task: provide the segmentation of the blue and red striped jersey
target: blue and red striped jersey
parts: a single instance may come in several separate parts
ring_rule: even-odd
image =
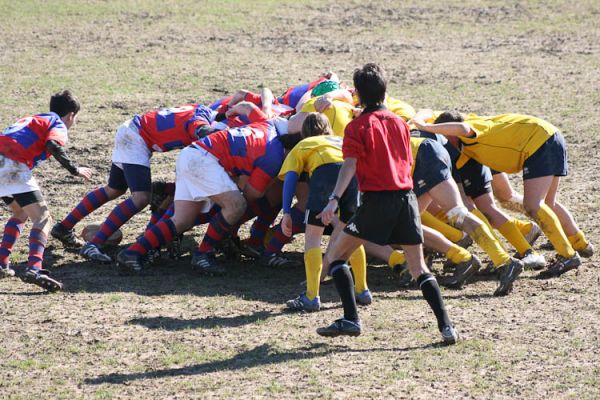
[[[53,140],[63,146],[68,142],[68,135],[67,128],[61,119],[56,113],[50,112],[22,118],[6,129],[0,135],[0,154],[18,162],[26,164],[31,169],[50,157],[50,153],[46,149],[46,144],[48,140]]]
[[[150,150],[160,152],[165,152],[184,147],[190,144],[197,139],[196,131],[201,125],[211,124],[214,113],[211,109],[203,105],[197,104],[191,104],[178,107],[166,108],[134,116],[133,121],[139,129],[140,134]]]

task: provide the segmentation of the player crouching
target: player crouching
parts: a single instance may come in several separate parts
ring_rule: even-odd
[[[29,237],[29,253],[27,267],[21,278],[24,282],[31,283],[50,291],[62,290],[62,284],[49,276],[49,272],[41,267],[51,225],[51,217],[47,206],[36,180],[32,174],[32,169],[52,155],[58,160],[60,164],[72,174],[88,180],[92,174],[92,169],[77,167],[67,156],[63,147],[68,141],[68,129],[73,126],[80,108],[80,103],[67,89],[52,96],[50,102],[50,112],[23,118],[19,120],[0,134],[0,195],[11,210],[12,214],[5,227],[0,250],[0,277],[14,276],[14,272],[10,267],[10,256],[14,245],[21,233],[26,219],[32,219],[33,225]]]

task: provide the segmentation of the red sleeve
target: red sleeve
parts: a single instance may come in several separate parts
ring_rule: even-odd
[[[354,158],[358,159],[365,156],[365,147],[358,133],[354,128],[354,124],[351,123],[346,126],[344,134],[342,149],[344,159],[349,158]]]
[[[250,123],[254,123],[267,121],[267,117],[261,109],[254,105],[253,110],[249,113],[248,118],[250,122]]]
[[[51,140],[55,141],[62,146],[66,145],[68,141],[68,136],[66,128],[63,126],[54,126],[48,133],[47,138],[46,136],[46,141],[50,141]]]
[[[264,193],[267,187],[273,178],[268,173],[263,170],[259,168],[254,168],[250,176],[247,184],[251,185],[255,189],[259,192]]]

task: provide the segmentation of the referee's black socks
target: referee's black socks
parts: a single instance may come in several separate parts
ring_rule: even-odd
[[[423,294],[423,296],[427,301],[434,313],[436,317],[438,325],[438,329],[441,331],[444,326],[451,325],[444,303],[437,281],[433,275],[429,273],[424,273],[417,278],[417,282]]]
[[[333,278],[336,287],[341,299],[344,311],[344,319],[355,322],[359,321],[354,291],[354,283],[349,267],[344,260],[337,260],[332,262],[330,268],[330,273]]]

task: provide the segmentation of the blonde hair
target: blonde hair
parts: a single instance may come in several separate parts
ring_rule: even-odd
[[[301,134],[303,138],[314,136],[325,135],[332,135],[333,133],[331,125],[327,117],[321,113],[315,112],[310,112],[306,117],[302,125]]]

